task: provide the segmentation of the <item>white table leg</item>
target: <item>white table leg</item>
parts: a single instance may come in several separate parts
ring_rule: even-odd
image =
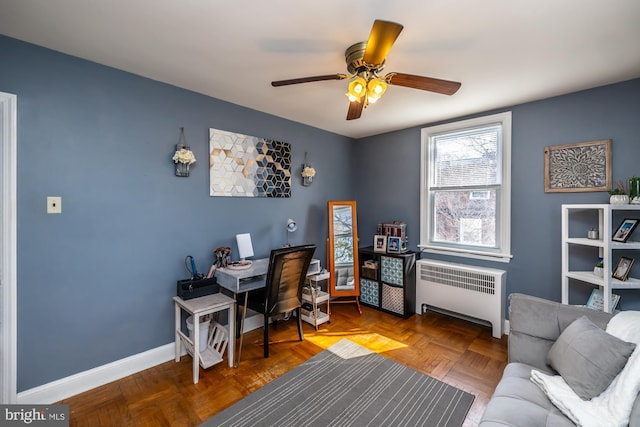
[[[181,309],[178,303],[176,302],[174,303],[175,307],[175,361],[179,363],[181,353],[181,349],[182,341],[178,333],[180,329],[181,325]]]
[[[198,314],[193,314],[193,343],[194,347],[193,352],[193,380],[194,384],[197,384],[199,379],[199,335],[200,335],[199,331],[200,315]]]
[[[229,341],[227,345],[228,361],[229,367],[234,367],[234,360],[235,356],[234,352],[235,342],[235,302],[228,305],[228,317],[229,337]]]

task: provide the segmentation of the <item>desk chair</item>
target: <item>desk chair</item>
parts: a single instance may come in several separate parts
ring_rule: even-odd
[[[269,319],[274,316],[294,311],[297,317],[299,338],[303,341],[302,322],[300,309],[302,304],[301,296],[309,266],[316,248],[316,245],[302,245],[271,250],[265,288],[250,292],[247,303],[247,307],[264,315],[264,358],[269,357],[268,338],[268,331]]]

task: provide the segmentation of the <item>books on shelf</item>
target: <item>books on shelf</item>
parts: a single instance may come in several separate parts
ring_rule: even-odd
[[[586,304],[586,307],[596,310],[603,310],[604,306],[604,302],[603,291],[600,289],[593,289],[593,290]],[[614,310],[619,302],[620,296],[616,294],[611,294],[611,310]]]

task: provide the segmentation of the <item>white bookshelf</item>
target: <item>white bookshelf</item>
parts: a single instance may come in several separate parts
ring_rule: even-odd
[[[634,275],[623,281],[612,277],[612,273],[615,269],[618,257],[615,251],[628,250],[640,250],[640,231],[635,231],[628,241],[624,243],[611,240],[612,235],[619,225],[617,221],[613,223],[613,213],[618,212],[623,212],[627,218],[640,218],[640,205],[582,204],[563,204],[562,209],[562,303],[569,304],[569,280],[574,279],[600,288],[603,292],[604,302],[603,309],[608,312],[612,311],[611,296],[613,289],[640,289],[640,279],[637,272],[639,268],[636,264],[636,272],[632,271]],[[570,264],[571,250],[579,246],[597,248],[599,257],[603,258],[603,278],[590,271],[570,270]],[[570,235],[571,214],[579,211],[597,211],[597,224],[592,225],[598,232],[599,239],[591,239],[581,236],[574,236]],[[584,230],[585,236],[588,230]]]

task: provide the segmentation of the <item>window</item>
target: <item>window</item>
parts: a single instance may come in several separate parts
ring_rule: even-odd
[[[421,241],[419,246],[423,251],[505,262],[510,261],[510,164],[511,112],[499,114],[426,128],[422,129],[421,184]]]

